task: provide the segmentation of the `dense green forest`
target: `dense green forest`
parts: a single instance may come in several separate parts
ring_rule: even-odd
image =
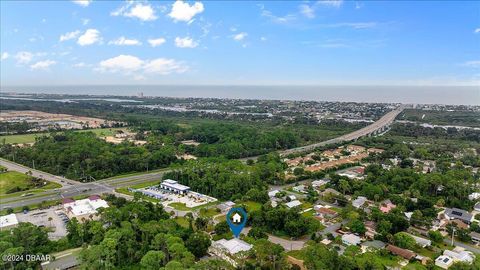
[[[164,179],[170,178],[178,181],[183,184],[190,186],[192,190],[212,196],[224,200],[251,200],[264,203],[268,200],[267,191],[267,184],[283,178],[284,164],[280,161],[280,157],[274,154],[270,154],[259,159],[257,163],[251,165],[247,165],[237,160],[227,160],[217,159],[190,161],[182,166],[164,174]]]
[[[123,173],[135,171],[145,171],[149,169],[161,168],[169,165],[176,160],[174,146],[151,144],[143,146],[136,146],[132,143],[127,142],[115,145],[107,142],[99,138],[94,134],[90,132],[62,132],[38,138],[33,147],[18,147],[6,144],[0,147],[0,156],[31,167],[35,166],[35,168],[59,175],[63,175],[68,178],[75,179],[93,180],[90,178],[100,179]]]

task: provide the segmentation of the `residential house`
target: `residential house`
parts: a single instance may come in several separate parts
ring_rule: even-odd
[[[435,265],[443,269],[447,269],[451,266],[452,266],[454,262],[453,258],[450,257],[445,255],[441,255],[435,259]]]
[[[443,215],[446,219],[450,220],[454,220],[457,219],[467,224],[469,224],[472,222],[473,218],[473,216],[468,212],[462,209],[454,208],[447,208],[443,211]],[[442,214],[442,212],[439,213]]]
[[[395,208],[396,208],[396,205],[392,203],[389,199],[385,200],[386,201],[381,202],[380,207],[379,209],[384,213],[388,213]]]
[[[288,195],[287,198],[291,201],[293,201],[297,199],[295,195]]]
[[[225,202],[218,205],[217,204],[217,208],[219,208],[222,213],[228,212],[234,205],[235,207],[235,203],[231,201],[227,201]]]
[[[269,198],[276,197],[276,195],[281,191],[277,190],[273,190],[269,192],[268,191],[268,196],[271,197]]]
[[[463,248],[457,246],[452,250],[445,250],[443,254],[444,255],[451,257],[454,261],[455,262],[471,263],[474,261],[475,257],[472,252],[468,251],[467,251]]]
[[[217,256],[233,265],[235,267],[237,266],[238,254],[241,252],[245,252],[251,249],[252,245],[249,244],[244,241],[237,238],[234,238],[229,240],[223,239],[216,241],[214,241],[208,251],[211,255]]]
[[[356,197],[358,198],[352,201],[352,206],[356,208],[360,208],[367,202],[367,198],[362,196],[358,196],[360,197]]]
[[[323,219],[330,219],[335,217],[338,216],[338,213],[335,211],[329,208],[325,207],[315,208],[318,217],[322,218]]]
[[[365,235],[367,238],[374,239],[375,235],[377,234],[376,229],[377,226],[375,222],[373,221],[367,221],[363,223],[366,229]]]
[[[286,203],[285,204],[288,208],[292,208],[297,207],[303,204],[298,200],[294,200]]]
[[[468,196],[469,200],[476,200],[480,199],[480,192],[476,192],[472,193],[469,195]]]
[[[475,245],[480,245],[480,233],[475,232],[471,232],[470,234],[471,240]]]
[[[427,239],[410,234],[406,233],[414,239],[417,245],[423,248],[428,247],[426,246],[431,246],[431,241]]]
[[[311,183],[312,187],[317,188],[318,188],[330,182],[330,180],[325,178],[324,179],[316,180],[312,181]]]
[[[349,246],[350,245],[359,245],[361,242],[361,238],[358,236],[354,234],[348,233],[350,234],[346,234],[342,235],[342,243]]]
[[[393,254],[402,257],[407,260],[409,260],[413,259],[416,255],[413,251],[405,249],[392,245],[387,245],[386,249],[392,253]]]
[[[383,242],[378,240],[375,240],[371,241],[367,241],[361,244],[361,247],[362,253],[373,251],[385,248],[386,244]]]
[[[308,188],[304,185],[302,184],[300,185],[299,185],[292,187],[292,190],[296,192],[303,193],[307,193],[306,189]]]
[[[480,202],[477,202],[474,206],[474,210],[480,212]]]

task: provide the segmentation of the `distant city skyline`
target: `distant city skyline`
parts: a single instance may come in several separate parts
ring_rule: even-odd
[[[0,77],[2,86],[35,85],[285,85],[458,85],[480,86],[480,1],[416,1],[291,1],[287,2],[145,1],[0,1],[1,19],[0,43],[1,62]]]

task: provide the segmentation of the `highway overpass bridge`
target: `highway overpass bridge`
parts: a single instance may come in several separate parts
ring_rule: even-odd
[[[305,146],[285,150],[278,152],[282,155],[285,155],[304,152],[313,151],[315,148],[331,144],[341,143],[343,142],[354,141],[362,137],[370,136],[374,136],[382,133],[388,130],[395,119],[404,109],[405,105],[401,105],[397,108],[389,112],[383,116],[375,122],[363,128],[341,136],[325,141]]]

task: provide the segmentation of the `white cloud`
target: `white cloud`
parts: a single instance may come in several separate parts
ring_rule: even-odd
[[[56,64],[56,61],[50,60],[43,60],[45,61],[40,61],[35,63],[35,64],[30,65],[30,68],[33,70],[48,70],[50,66]]]
[[[82,23],[84,26],[88,24],[89,24],[90,20],[91,19],[86,18],[82,18],[84,19],[81,19]]]
[[[100,32],[98,30],[94,29],[87,29],[84,34],[79,37],[77,41],[77,42],[80,46],[84,46],[91,45],[97,43],[99,43],[101,40]]]
[[[92,1],[93,0],[73,0],[72,2],[83,7],[85,7],[89,6]]]
[[[315,16],[315,9],[310,6],[306,4],[303,4],[299,6],[300,10],[300,13],[306,17],[310,19],[314,18]]]
[[[148,39],[148,43],[153,47],[156,47],[161,45],[165,43],[166,41],[166,39],[164,38],[158,38],[154,39]]]
[[[145,79],[144,74],[154,74],[167,75],[173,73],[183,73],[187,71],[188,67],[182,62],[173,59],[161,58],[154,59],[150,60],[143,60],[135,56],[127,55],[119,55],[119,56],[104,60],[100,62],[97,70],[104,72],[110,72],[114,73],[119,72],[128,75],[133,75],[135,80],[141,80]]]
[[[462,64],[462,66],[470,67],[475,68],[480,68],[480,60],[475,60],[471,61],[468,61]]]
[[[61,42],[66,41],[68,40],[77,38],[78,36],[81,32],[82,31],[77,30],[76,31],[68,32],[60,36],[59,41]]]
[[[112,12],[111,15],[114,16],[121,16],[133,18],[136,18],[143,21],[152,21],[157,19],[158,18],[155,13],[155,11],[150,4],[146,4],[138,3],[134,4],[133,2],[128,2],[127,4]]]
[[[8,52],[3,52],[1,55],[1,60],[5,60],[9,58],[9,56],[10,56]]]
[[[343,0],[321,0],[323,1],[318,1],[317,4],[325,6],[334,7],[338,8],[338,7],[342,6],[343,2]]]
[[[129,39],[122,36],[115,40],[113,40],[107,43],[109,44],[121,46],[128,46],[139,45],[143,44],[139,41],[135,39]]]
[[[33,58],[34,55],[30,52],[26,51],[20,51],[22,52],[18,52],[15,56],[15,60],[16,59],[18,64],[26,64],[30,62]]]
[[[71,65],[76,68],[81,68],[89,66],[83,62],[81,62]]]
[[[340,23],[326,24],[320,25],[320,27],[331,28],[343,27],[347,27],[357,29],[364,29],[373,28],[378,26],[378,23],[376,22],[356,22],[352,23],[346,22],[342,22],[344,23]]]
[[[288,14],[284,16],[278,16],[274,15],[271,11],[265,9],[264,5],[260,4],[259,6],[261,11],[261,16],[267,18],[272,22],[278,24],[287,24],[292,22],[296,20],[297,18],[297,16],[293,14]]]
[[[246,32],[243,32],[239,33],[233,36],[233,39],[236,41],[242,41],[248,34]]]
[[[198,42],[194,41],[192,38],[188,37],[180,38],[181,37],[176,37],[175,39],[175,43],[176,47],[183,48],[194,48],[198,46]]]
[[[160,58],[149,61],[144,67],[144,69],[146,73],[153,73],[163,75],[167,75],[173,73],[183,73],[187,71],[188,67],[182,63],[175,60],[173,59]]]
[[[204,7],[202,3],[200,2],[195,2],[194,4],[190,5],[180,0],[173,2],[171,12],[167,15],[170,17],[174,19],[174,21],[180,21],[191,22],[194,16],[204,11]]]
[[[267,38],[262,36],[260,39],[260,40],[264,42],[267,41]]]
[[[474,31],[474,33],[480,33],[480,28],[476,28]]]

